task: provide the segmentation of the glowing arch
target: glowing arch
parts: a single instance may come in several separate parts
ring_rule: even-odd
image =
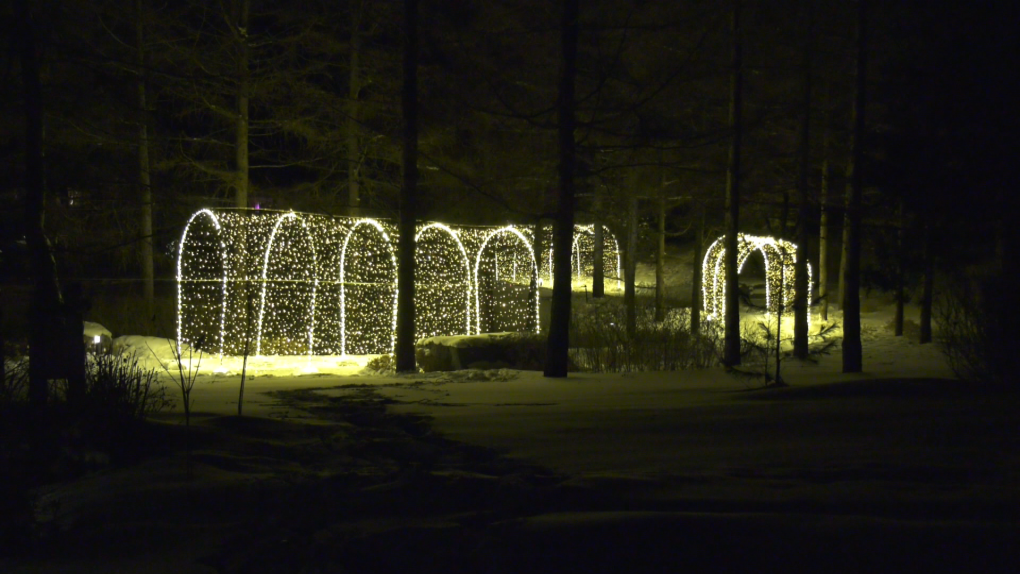
[[[254,354],[371,354],[392,351],[395,328],[396,262],[394,225],[383,221],[266,210],[202,209],[188,219],[177,250],[178,340],[224,355],[239,355],[247,349]],[[538,263],[529,228],[469,226],[455,228],[439,223],[421,224],[416,235],[418,336],[469,334],[493,328],[537,329],[538,293],[532,286]],[[485,290],[498,278],[501,286],[528,296],[508,301],[506,316],[487,324]]]
[[[572,289],[580,289],[594,274],[594,224],[587,225],[575,225],[571,247],[571,263]],[[607,227],[603,225],[603,267],[604,277],[616,277],[616,290],[622,290],[623,286],[622,277],[622,258],[618,242],[615,236]],[[546,252],[545,279],[550,287],[553,283],[553,259],[552,228],[547,227],[544,232],[546,238],[549,238],[549,246]],[[615,259],[615,268],[612,266]]]
[[[443,223],[429,223],[417,231],[415,242],[415,256],[416,274],[415,287],[416,339],[440,335],[458,335],[471,333],[472,284],[470,264],[466,249],[457,232]],[[464,300],[463,308],[458,301],[461,296]]]
[[[340,255],[340,349],[342,354],[372,354],[393,352],[396,323],[396,284],[397,262],[390,236],[381,223],[373,219],[362,219],[357,221],[344,237]],[[392,301],[389,321],[372,321],[387,311],[377,303],[387,300]],[[373,245],[369,244],[368,236],[356,233],[360,229],[374,231],[371,236],[382,239]],[[389,261],[389,274],[381,269]],[[348,266],[353,271],[349,275]]]
[[[186,223],[178,248],[177,269],[177,340],[179,344],[195,345],[207,341],[218,341],[219,355],[223,354],[227,299],[227,286],[229,270],[226,246],[222,236],[223,229],[219,219],[211,210],[203,209],[193,214]],[[196,220],[201,217],[208,218],[212,229],[204,229],[196,226]],[[208,299],[219,300],[219,305],[208,305]],[[196,245],[189,250],[189,239]],[[217,328],[210,328],[210,319]],[[186,316],[190,319],[186,322],[182,319]]]
[[[506,226],[492,231],[486,234],[477,252],[474,271],[475,315],[475,333],[506,331],[539,331],[539,311],[538,268],[531,241],[518,229],[512,226]],[[525,293],[523,309],[518,303],[521,299],[521,293]]]
[[[737,264],[739,273],[752,253],[758,250],[762,255],[765,263],[766,283],[766,313],[771,314],[778,312],[781,308],[785,311],[791,308],[795,293],[794,287],[795,277],[796,252],[797,246],[789,241],[775,238],[738,234]],[[725,316],[725,235],[714,241],[706,252],[702,267],[703,277],[702,286],[704,307],[707,319],[716,319]],[[808,289],[811,290],[811,265],[807,262],[808,282]]]
[[[594,267],[596,263],[594,259],[595,236],[593,224],[576,226],[571,249],[572,256],[571,261],[575,281],[584,281],[586,277],[594,277]],[[622,273],[621,258],[618,241],[609,229],[603,226],[603,262],[602,262],[604,277],[616,276],[616,289],[622,289]],[[613,253],[615,254],[616,266],[614,275],[611,265]]]
[[[292,352],[303,345],[307,348],[305,354],[312,355],[314,347],[316,290],[318,286],[318,257],[315,240],[305,221],[294,212],[281,214],[274,224],[264,251],[261,275],[261,287],[256,339],[255,355],[262,355],[264,331],[268,328],[269,333],[280,337],[266,346],[276,354],[299,354]],[[288,220],[299,226],[302,233],[278,235]],[[270,277],[270,261],[276,264],[275,277]],[[284,295],[267,298],[270,288]],[[268,305],[270,313],[267,321],[266,314]],[[273,258],[274,247],[278,250]],[[302,319],[307,323],[303,326]]]

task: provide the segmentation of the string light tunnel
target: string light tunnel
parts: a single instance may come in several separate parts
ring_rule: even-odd
[[[189,218],[177,247],[177,307],[178,341],[217,355],[367,355],[393,352],[395,336],[397,289],[396,227],[382,220],[267,210],[201,209]],[[514,226],[454,226],[434,222],[419,224],[416,235],[416,338],[512,331],[539,332],[540,277],[531,228]],[[577,289],[592,278],[594,235],[591,226],[576,226],[572,250],[573,287]],[[606,278],[620,277],[620,253],[614,236],[605,229],[603,264]],[[551,260],[542,273],[551,283]]]
[[[763,257],[765,270],[766,316],[773,316],[777,314],[781,305],[784,313],[792,310],[794,295],[796,252],[796,245],[788,241],[771,237],[738,234],[738,251],[737,256],[738,274],[742,271],[744,265],[753,253],[760,252]],[[703,279],[702,288],[705,314],[709,320],[718,320],[725,316],[725,235],[714,241],[706,252],[702,267]],[[806,267],[808,274],[808,290],[811,291],[811,266],[809,262]]]

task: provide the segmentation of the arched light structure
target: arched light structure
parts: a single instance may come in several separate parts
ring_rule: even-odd
[[[583,289],[594,277],[595,244],[594,224],[587,225],[575,225],[571,248],[571,266],[572,288],[576,290]],[[603,226],[603,277],[608,278],[615,278],[615,289],[623,290],[622,273],[622,255],[616,237],[607,227]],[[553,285],[553,260],[552,227],[545,227],[544,234],[548,246],[544,253],[545,259],[543,273],[543,282],[550,287]]]
[[[226,297],[229,269],[227,255],[227,249],[222,236],[224,232],[218,216],[209,209],[203,209],[193,214],[186,224],[178,247],[177,272],[176,276],[178,289],[177,340],[190,342],[221,354],[224,352],[224,337],[227,303]]]
[[[471,335],[472,286],[470,260],[464,245],[457,231],[442,223],[430,223],[419,228],[416,234],[415,247],[415,284],[416,340],[427,337],[446,335]]]
[[[341,341],[340,354],[377,354],[389,352],[394,346],[396,323],[396,294],[397,262],[392,231],[376,219],[361,219],[346,233],[341,250],[339,270],[340,298],[340,313],[339,330]]]
[[[791,309],[795,294],[794,285],[795,279],[796,245],[788,241],[776,238],[739,234],[737,259],[738,273],[753,252],[760,252],[764,259],[766,279],[766,313],[771,314],[778,313],[781,304],[784,311]],[[725,235],[715,240],[707,250],[703,262],[703,281],[702,286],[704,307],[708,320],[717,319],[725,316]],[[811,286],[811,267],[809,262],[806,266],[808,274],[808,288],[810,294]]]
[[[576,226],[572,246],[572,264],[574,281],[584,281],[588,277],[594,277],[595,259],[595,230],[593,224]],[[603,240],[603,259],[602,264],[604,277],[616,277],[616,289],[622,289],[621,255],[618,242],[609,229],[603,226],[602,236]],[[615,258],[615,270],[611,265]]]
[[[318,284],[318,259],[315,241],[302,217],[292,211],[280,215],[274,224],[264,251],[261,274],[260,299],[255,344],[255,355],[262,355],[264,347],[271,354],[287,355],[298,354],[313,354],[315,325],[316,295]],[[274,296],[266,297],[271,291]]]
[[[476,257],[474,271],[476,332],[530,331],[539,332],[539,299],[537,263],[531,242],[522,231],[511,225],[490,231],[485,235]]]
[[[218,354],[345,355],[393,352],[396,318],[396,231],[394,225],[380,220],[266,210],[201,209],[188,218],[177,250],[178,341]],[[533,246],[533,229],[513,226],[453,227],[438,222],[419,225],[416,235],[416,337],[459,335],[499,331],[537,331],[539,327],[538,261]],[[591,274],[591,227],[575,228],[575,282]],[[615,239],[606,229],[605,274],[611,277],[613,259],[619,276],[619,253]]]

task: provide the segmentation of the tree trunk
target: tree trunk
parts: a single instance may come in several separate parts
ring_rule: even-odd
[[[136,41],[138,70],[137,85],[138,106],[140,117],[138,129],[138,158],[139,166],[138,179],[141,208],[140,217],[140,252],[143,286],[143,294],[146,320],[154,322],[154,275],[152,209],[152,194],[150,170],[147,98],[147,65],[144,44],[143,5],[142,0],[135,0],[136,16]]]
[[[666,207],[665,191],[662,190],[663,196],[660,197],[658,203],[658,217],[656,258],[655,311],[655,322],[662,322],[666,317],[665,301],[664,263],[665,255],[665,229]]]
[[[593,298],[600,298],[604,297],[605,272],[604,233],[603,222],[601,214],[601,197],[596,185],[594,208],[593,211],[593,279],[592,294]]]
[[[734,0],[731,22],[732,43],[731,84],[729,119],[733,133],[729,156],[726,195],[726,230],[724,259],[725,279],[725,317],[723,362],[728,366],[740,365],[740,321],[738,271],[737,264],[739,217],[740,161],[742,131],[742,47],[739,15],[740,9],[740,0]]]
[[[46,404],[48,392],[48,370],[54,358],[51,353],[57,338],[60,308],[63,303],[51,246],[44,230],[45,218],[45,191],[42,144],[43,120],[43,107],[34,30],[35,24],[27,0],[18,0],[15,6],[17,13],[17,28],[20,33],[20,57],[25,116],[25,232],[33,279],[32,316],[30,337],[29,398],[33,407],[40,408]]]
[[[401,372],[413,372],[417,371],[415,356],[415,238],[416,228],[418,132],[417,120],[418,10],[418,0],[404,0],[405,31],[404,38],[402,101],[403,129],[403,179],[399,204],[397,332],[395,353],[396,371]]]
[[[829,296],[828,289],[828,231],[829,215],[828,210],[829,162],[828,157],[824,157],[822,165],[822,175],[820,193],[819,257],[818,262],[818,295],[820,307],[819,311],[822,321],[828,321]],[[825,140],[828,136],[826,130]],[[828,153],[826,144],[826,154]]]
[[[592,228],[594,236],[595,247],[592,251],[592,297],[595,299],[601,299],[606,296],[606,248],[605,243],[606,233],[602,221],[602,217],[596,214],[595,219],[595,223]]]
[[[361,39],[360,28],[363,5],[362,1],[356,1],[352,7],[351,34],[350,39],[348,113],[346,129],[347,149],[346,148],[348,192],[348,214],[352,216],[361,215],[361,195],[359,174],[360,170],[359,122],[360,118],[360,65]]]
[[[535,255],[535,273],[529,287],[529,301],[532,302],[538,301],[540,310],[540,299],[541,295],[540,291],[541,277],[543,268],[542,263],[543,258],[542,256],[544,239],[542,229],[541,217],[537,217],[535,223],[532,248]],[[541,332],[541,315],[540,311],[533,317],[529,312],[529,318],[528,329],[535,334]]]
[[[898,224],[896,233],[897,237],[896,248],[896,270],[895,274],[896,278],[896,306],[894,320],[894,336],[903,336],[904,326],[905,280],[904,273],[904,243],[903,239],[904,227],[903,200],[901,199],[898,206]]]
[[[239,208],[247,208],[249,200],[249,86],[250,80],[248,26],[250,7],[250,0],[240,0],[240,12],[235,30],[239,53],[237,75],[238,73],[237,92],[237,115],[235,131],[235,165],[236,171],[235,206]]]
[[[837,298],[841,309],[843,308],[845,293],[846,295],[846,286],[845,281],[846,267],[848,263],[847,258],[847,247],[849,240],[850,230],[846,224],[848,215],[844,212],[844,223],[841,236],[840,261],[837,283]],[[849,199],[844,196],[844,203]],[[848,174],[850,169],[848,164],[847,169]],[[851,186],[848,182],[847,189]]]
[[[636,333],[636,278],[638,199],[632,195],[628,200],[628,217],[626,251],[625,288],[624,298],[625,306],[626,328],[628,339],[633,340]]]
[[[924,231],[925,235],[923,251],[924,263],[924,272],[922,290],[920,321],[920,332],[919,343],[924,344],[932,342],[932,317],[934,266],[934,255],[932,247],[932,235],[930,225],[930,221],[926,221]]]
[[[566,377],[569,363],[569,325],[571,313],[571,246],[573,234],[576,157],[574,136],[575,124],[575,82],[578,33],[579,0],[564,0],[561,30],[562,67],[560,71],[560,80],[558,102],[558,132],[560,163],[559,168],[559,192],[554,230],[554,279],[550,328],[544,377]]]
[[[807,7],[806,41],[802,53],[802,64],[803,86],[799,149],[798,191],[799,199],[796,257],[794,275],[794,300],[793,304],[794,320],[794,356],[801,359],[807,359],[809,350],[808,341],[808,319],[810,294],[807,268],[810,212],[808,181],[810,166],[810,127],[812,96],[811,54],[813,49],[813,16],[812,3],[808,2]]]
[[[861,372],[863,368],[860,311],[860,295],[861,209],[863,183],[861,166],[865,125],[867,30],[867,0],[860,0],[858,11],[857,68],[856,72],[851,153],[847,168],[847,196],[844,229],[844,290],[842,303],[843,313],[842,372],[847,373]]]
[[[696,336],[700,331],[700,327],[702,300],[702,290],[703,274],[702,276],[704,230],[705,224],[705,209],[703,205],[699,208],[698,223],[695,235],[694,248],[694,252],[692,264],[692,302],[690,318],[690,326],[691,334]]]

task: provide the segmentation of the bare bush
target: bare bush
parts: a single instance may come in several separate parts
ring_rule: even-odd
[[[142,419],[150,415],[174,407],[174,401],[169,395],[165,384],[161,381],[157,372],[140,366],[138,359],[132,354],[116,354],[100,353],[89,355],[86,365],[86,390],[85,401],[86,409],[93,412],[138,419]]]
[[[938,327],[937,340],[954,373],[962,379],[985,383],[1006,386],[1020,368],[1020,355],[1017,351],[1019,341],[1013,324],[1018,306],[1015,292],[1011,290],[1007,280],[1001,276],[996,276],[977,280],[958,279],[949,283],[936,300],[934,310]]]
[[[662,322],[654,321],[654,308],[644,307],[639,310],[636,331],[632,338],[626,332],[624,306],[612,300],[607,299],[580,307],[574,317],[572,348],[572,358],[582,370],[594,372],[626,372],[660,370],[676,370],[707,367],[717,363],[718,333],[707,325],[700,334],[691,334],[689,310],[684,308],[671,310]]]

